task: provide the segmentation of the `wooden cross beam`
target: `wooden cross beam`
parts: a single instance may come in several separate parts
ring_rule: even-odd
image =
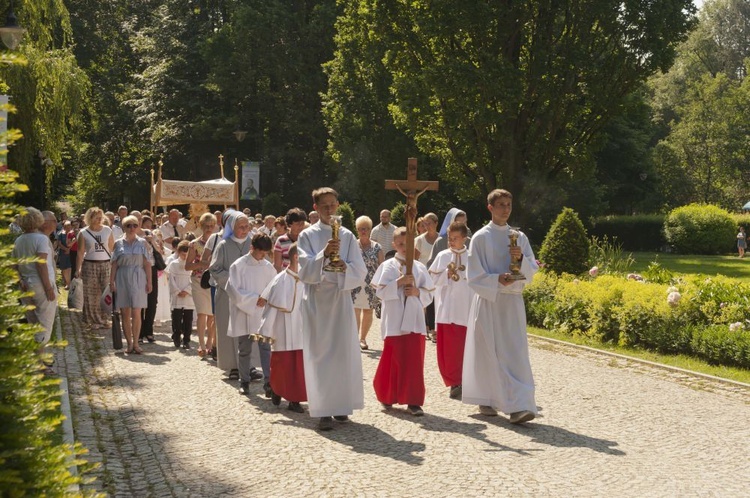
[[[437,191],[440,183],[436,181],[421,181],[417,180],[417,158],[409,158],[407,169],[407,180],[385,180],[385,190],[397,190],[403,194],[406,198],[406,208],[405,212],[407,235],[407,247],[406,274],[411,276],[414,258],[414,241],[416,230],[417,201],[419,196],[427,190]]]

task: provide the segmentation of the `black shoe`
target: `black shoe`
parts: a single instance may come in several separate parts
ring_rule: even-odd
[[[319,421],[318,428],[319,431],[328,431],[333,429],[333,418],[329,416],[327,417],[321,417]]]
[[[263,373],[257,370],[258,369],[252,369],[250,373],[250,379],[251,381],[260,380],[264,378]]]
[[[241,395],[249,396],[250,393],[249,382],[241,382],[239,391]]]
[[[272,391],[271,396],[271,400],[273,405],[278,406],[280,405],[282,397],[278,395]],[[292,409],[291,406],[292,402],[290,402],[290,410]]]
[[[460,399],[462,395],[462,388],[461,384],[456,386],[451,386],[450,393],[449,397],[452,399]]]
[[[176,348],[180,348],[180,344],[181,345],[179,336],[173,336],[172,338],[174,345]]]
[[[421,416],[425,415],[423,410],[420,406],[416,405],[408,405],[408,412],[414,416]]]
[[[347,415],[343,415],[341,416],[334,416],[333,418],[337,421],[341,422],[345,422],[349,420],[349,418]]]
[[[147,336],[146,339],[147,339],[149,343],[154,343],[156,341],[154,336],[152,334],[151,336]]]
[[[238,380],[239,378],[239,373],[237,369],[232,369],[231,371],[230,369],[229,378],[231,380]]]
[[[381,405],[385,411],[388,411],[392,409],[393,405],[391,404],[381,403]]]
[[[213,361],[217,361],[217,350],[216,348],[212,348],[210,354],[211,357]]]
[[[299,402],[289,402],[288,410],[298,413],[304,413],[304,409]]]
[[[266,399],[267,398],[272,398],[273,393],[274,394],[269,382],[265,382],[263,386],[264,391]]]
[[[190,350],[191,348],[189,342],[183,342],[182,347],[186,350]]]

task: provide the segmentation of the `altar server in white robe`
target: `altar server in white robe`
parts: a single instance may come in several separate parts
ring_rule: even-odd
[[[237,259],[230,267],[226,289],[229,299],[229,307],[230,317],[227,335],[232,338],[238,366],[241,394],[250,395],[249,385],[251,380],[262,378],[250,362],[254,340],[249,335],[256,334],[260,327],[263,309],[265,302],[260,295],[276,275],[276,270],[266,257],[272,246],[271,238],[264,234],[260,233],[253,236],[251,243],[252,247],[251,252]],[[270,399],[270,345],[263,341],[259,346],[260,357],[266,394]]]
[[[403,226],[394,230],[392,246],[398,252],[394,257],[383,262],[374,274],[371,284],[382,302],[381,334],[384,340],[384,346],[373,381],[376,396],[385,409],[390,409],[395,404],[404,404],[411,415],[422,416],[426,392],[424,378],[425,337],[427,332],[424,309],[433,301],[434,284],[425,266],[418,261],[414,260],[411,275],[406,275],[407,244],[405,239],[409,236]]]
[[[469,231],[463,222],[452,222],[446,232],[449,248],[437,253],[429,271],[437,288],[435,296],[437,347],[437,360],[440,373],[446,386],[450,386],[450,397],[458,400],[461,396],[462,375],[467,326],[471,304],[475,293],[469,286],[466,274],[467,250],[464,244]]]
[[[348,229],[340,227],[338,240],[332,240],[331,217],[339,207],[338,196],[335,190],[326,187],[313,191],[314,208],[320,215],[320,221],[301,232],[298,242],[300,265],[299,275],[305,286],[305,294],[302,303],[304,344],[303,353],[308,402],[311,417],[320,417],[319,430],[329,430],[333,428],[333,419],[345,422],[354,410],[364,408],[363,378],[361,356],[351,290],[365,284],[366,268],[356,239]],[[329,258],[337,251],[341,260],[335,264],[346,271],[340,272],[327,271],[323,268],[331,262]]]
[[[302,414],[304,410],[300,403],[307,400],[304,370],[301,304],[304,288],[298,277],[298,247],[296,241],[288,248],[289,266],[275,277],[260,296],[265,301],[259,335],[273,339],[270,367],[270,382],[273,404],[278,406],[283,398],[289,402],[288,409]]]
[[[507,190],[495,189],[488,196],[488,207],[493,220],[473,235],[470,245],[467,269],[469,284],[476,294],[472,303],[466,340],[462,378],[464,403],[480,405],[480,414],[493,417],[499,410],[509,415],[511,423],[523,423],[532,420],[537,414],[534,382],[529,358],[525,308],[522,294],[525,283],[531,281],[538,267],[527,237],[521,232],[516,247],[510,247],[508,219],[512,210],[512,195]],[[517,257],[522,257],[520,270],[527,280],[511,281],[510,265],[512,253]]]

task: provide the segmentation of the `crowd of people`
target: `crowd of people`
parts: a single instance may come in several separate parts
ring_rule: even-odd
[[[290,410],[303,413],[305,401],[320,430],[329,430],[364,406],[361,351],[369,350],[367,338],[375,314],[380,318],[384,345],[373,384],[377,398],[386,411],[403,404],[411,415],[422,416],[425,397],[424,364],[426,340],[436,341],[438,368],[451,397],[479,407],[480,414],[491,416],[504,411],[513,423],[526,423],[537,415],[527,341],[522,280],[512,278],[511,262],[517,263],[528,282],[538,268],[527,238],[521,232],[511,234],[508,219],[512,210],[512,194],[503,190],[492,191],[486,202],[492,220],[472,236],[465,213],[456,207],[447,213],[439,230],[439,217],[431,212],[416,220],[413,259],[406,252],[411,231],[391,224],[391,212],[382,210],[376,227],[367,215],[356,219],[356,235],[342,226],[334,237],[332,219],[339,206],[337,191],[326,187],[312,192],[313,212],[292,208],[283,216],[253,214],[247,209],[210,212],[207,205],[192,204],[186,217],[175,208],[162,215],[120,207],[116,214],[93,207],[75,218],[29,208],[18,217],[12,230],[21,232],[15,242],[13,257],[37,257],[37,262],[17,265],[22,287],[32,296],[35,318],[44,331],[36,336],[41,352],[50,338],[57,303],[56,265],[66,290],[80,277],[83,291],[82,321],[90,330],[108,329],[112,323],[101,305],[102,295],[111,292],[127,344],[125,354],[143,354],[145,342],[155,343],[154,322],[158,318],[171,320],[173,346],[189,350],[196,330],[198,356],[215,364],[239,384],[240,394],[249,395],[251,382],[262,381],[265,395],[277,406],[286,398]],[[258,345],[260,365],[251,364],[253,345]]]

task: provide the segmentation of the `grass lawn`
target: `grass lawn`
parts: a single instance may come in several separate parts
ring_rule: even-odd
[[[652,261],[656,261],[663,267],[675,273],[690,274],[704,274],[710,276],[720,274],[728,277],[739,278],[750,278],[750,257],[741,259],[734,255],[711,256],[681,255],[666,253],[642,252],[636,252],[631,254],[636,261],[630,270],[637,273],[644,271]]]

